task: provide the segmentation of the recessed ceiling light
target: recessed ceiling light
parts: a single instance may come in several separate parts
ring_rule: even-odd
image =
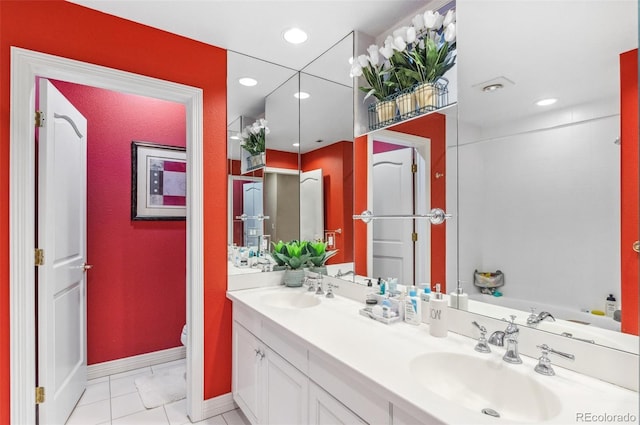
[[[553,104],[557,102],[557,99],[555,98],[546,98],[548,99],[543,99],[536,102],[536,105],[541,106],[548,106]]]
[[[307,33],[302,30],[298,28],[291,28],[284,33],[284,39],[288,42],[294,44],[299,44],[305,42],[308,38]]]
[[[238,81],[241,85],[249,87],[257,85],[257,80],[254,79],[249,77],[243,77],[238,80]]]
[[[298,143],[293,143],[294,148],[295,147],[299,147],[300,144]]]
[[[503,84],[499,83],[494,83],[496,84],[491,84],[483,87],[482,90],[484,92],[493,92],[498,90],[504,88]]]
[[[302,100],[306,99],[310,97],[310,94],[305,92],[298,92],[294,94],[294,97],[298,99]]]
[[[238,135],[234,135],[229,137],[231,138],[229,139],[236,140],[240,140],[240,137]]]

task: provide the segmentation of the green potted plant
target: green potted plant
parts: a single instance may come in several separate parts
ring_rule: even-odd
[[[273,271],[279,271],[286,270],[287,266],[284,260],[280,258],[277,254],[283,254],[283,250],[285,247],[284,241],[280,241],[277,243],[272,242],[273,251],[269,254],[276,264],[273,268]]]
[[[274,251],[271,253],[277,263],[279,259],[286,267],[284,277],[284,285],[291,287],[296,287],[301,286],[304,280],[305,273],[303,268],[309,260],[309,255],[306,247],[308,242],[293,240],[284,244],[280,241],[274,245]]]
[[[330,258],[337,254],[338,250],[328,251],[326,242],[318,241],[316,242],[308,242],[306,246],[307,251],[309,255],[309,261],[312,265],[310,271],[317,273],[327,275],[326,263]]]

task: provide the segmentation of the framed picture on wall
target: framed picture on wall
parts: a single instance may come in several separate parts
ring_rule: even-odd
[[[186,192],[187,174],[186,149],[182,147],[170,146],[138,141],[133,141],[131,145],[131,166],[132,170],[131,205],[131,220],[186,220],[186,213],[187,191]]]

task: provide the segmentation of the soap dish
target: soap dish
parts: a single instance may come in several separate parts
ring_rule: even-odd
[[[364,316],[386,324],[390,324],[401,320],[402,319],[398,316],[387,318],[372,314],[372,307],[366,307],[359,310],[359,313]]]

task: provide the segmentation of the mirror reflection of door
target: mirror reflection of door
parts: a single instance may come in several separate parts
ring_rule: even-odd
[[[242,221],[240,217],[243,213],[249,216],[255,216],[259,213],[263,213],[262,196],[262,179],[258,177],[249,177],[231,176],[230,200],[229,198],[231,216],[233,217],[229,243],[238,246],[248,246],[247,242],[256,247],[259,241],[259,237],[263,232],[262,228],[263,224],[256,220],[250,220]],[[250,237],[250,228],[257,229],[255,237]],[[257,199],[259,194],[261,199]]]
[[[254,217],[245,219],[243,226],[243,246],[252,247],[259,247],[260,237],[263,233],[262,226],[262,221],[254,218],[263,214],[263,186],[262,182],[249,182],[243,184],[243,213],[248,217]]]
[[[302,240],[313,241],[324,239],[324,194],[322,169],[318,169],[300,173],[300,236]]]
[[[300,202],[299,175],[297,170],[278,170],[277,172],[273,171],[265,172],[264,177],[264,215],[269,217],[264,220],[264,225],[265,233],[271,236],[271,241],[276,242],[280,240],[285,241],[296,240],[300,240],[300,219],[299,206]]]
[[[384,143],[374,142],[373,167],[373,183],[375,190],[372,195],[373,211],[375,215],[413,215],[414,205],[413,182],[412,172],[413,156],[411,148]],[[413,269],[414,260],[413,225],[413,220],[390,220],[373,220],[373,276],[385,278],[390,277],[398,278],[399,283],[414,282]],[[376,153],[375,145],[386,150]]]
[[[431,195],[430,180],[430,140],[388,131],[377,133],[372,145],[371,168],[372,172],[371,189],[371,207],[374,215],[402,215],[425,214],[429,212]],[[431,238],[431,228],[428,220],[392,219],[384,219],[371,221],[371,251],[368,275],[375,277],[397,277],[400,283],[410,285],[429,283],[431,268],[430,254]]]

